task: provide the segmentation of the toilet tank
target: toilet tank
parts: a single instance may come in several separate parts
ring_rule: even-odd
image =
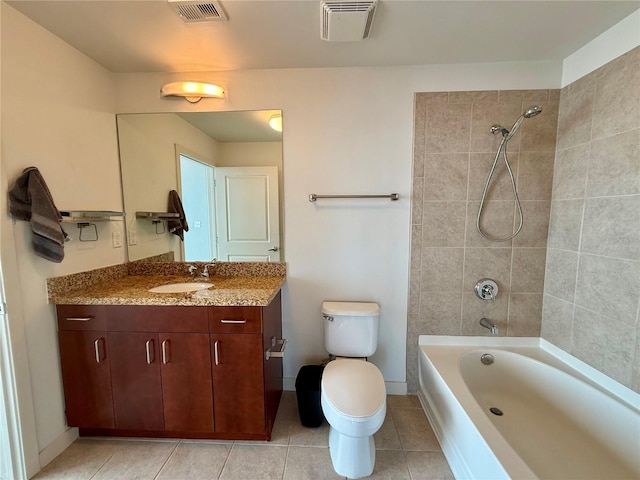
[[[336,356],[351,357],[367,357],[373,355],[377,347],[380,310],[377,303],[365,302],[335,302],[325,301],[322,305],[324,340],[325,349],[329,353]]]

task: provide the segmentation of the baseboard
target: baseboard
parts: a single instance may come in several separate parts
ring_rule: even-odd
[[[39,453],[40,468],[42,469],[60,454],[78,438],[78,428],[70,428],[60,435],[42,450]]]

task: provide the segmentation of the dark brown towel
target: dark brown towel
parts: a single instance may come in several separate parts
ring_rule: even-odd
[[[187,232],[189,229],[185,213],[184,212],[181,200],[176,190],[172,190],[169,192],[168,207],[168,213],[176,213],[180,214],[178,218],[168,220],[167,224],[170,232],[180,237],[181,240],[184,240],[184,232]]]
[[[67,236],[60,224],[62,218],[54,203],[52,196],[42,176],[36,167],[27,167],[9,191],[9,211],[17,219],[30,222],[32,231],[32,242],[36,255],[56,263],[62,262],[64,255],[64,243]]]

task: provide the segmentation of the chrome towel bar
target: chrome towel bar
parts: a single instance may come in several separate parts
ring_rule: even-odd
[[[332,199],[343,198],[357,199],[374,198],[387,198],[393,201],[399,200],[399,193],[393,193],[385,195],[325,195],[309,194],[309,202],[314,202],[318,199],[327,199],[334,198]]]

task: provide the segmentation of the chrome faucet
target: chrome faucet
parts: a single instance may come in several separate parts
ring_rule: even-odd
[[[202,274],[202,277],[207,278],[210,276],[210,273],[208,269],[210,267],[215,267],[217,261],[216,258],[213,258],[211,262],[205,265],[204,266]]]
[[[193,265],[189,265],[188,270],[189,274],[193,277],[194,277],[197,271],[197,267]]]
[[[480,322],[479,322],[481,326],[490,330],[492,336],[493,335],[498,335],[498,327],[488,319],[484,317],[482,319],[481,317]]]

